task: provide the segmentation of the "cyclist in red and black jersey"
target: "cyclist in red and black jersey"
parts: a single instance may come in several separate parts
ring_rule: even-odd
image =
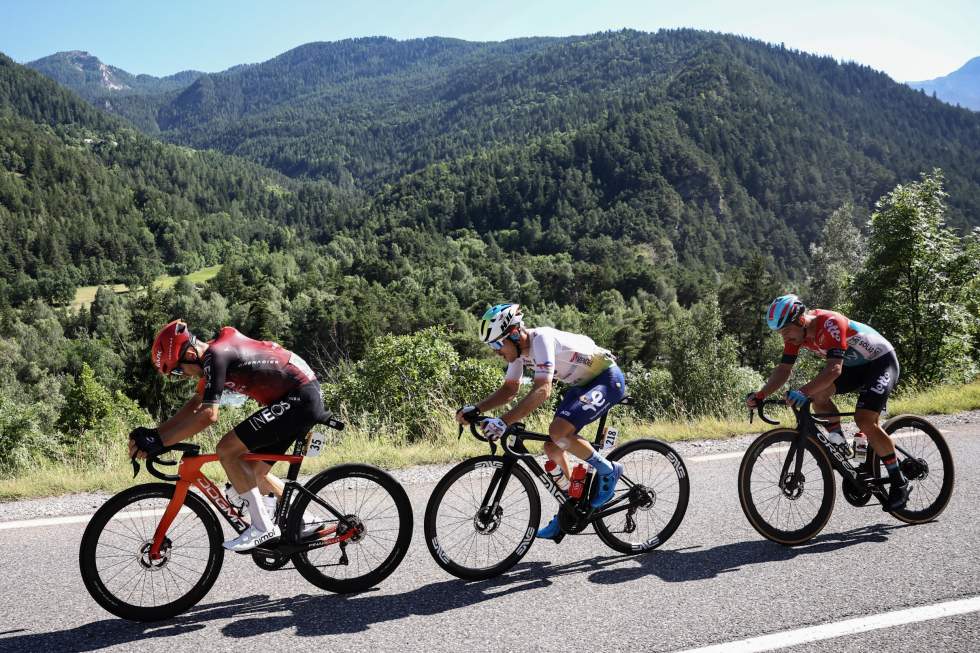
[[[817,412],[830,413],[839,412],[830,398],[836,393],[859,392],[854,420],[886,467],[891,481],[888,500],[883,509],[894,510],[904,507],[912,488],[898,466],[893,441],[879,424],[880,416],[899,377],[900,367],[893,346],[873,328],[832,311],[822,310],[807,310],[798,296],[790,294],[779,297],[771,303],[767,316],[767,324],[783,336],[784,350],[780,364],[774,369],[766,383],[758,392],[749,395],[746,402],[751,407],[781,387],[789,378],[800,348],[804,347],[826,358],[826,366],[812,381],[786,394],[787,403],[799,406],[810,400]],[[836,444],[846,444],[838,419],[829,426],[828,438]]]
[[[198,340],[181,320],[173,320],[156,335],[151,354],[153,364],[161,374],[199,379],[196,393],[175,415],[154,429],[138,428],[131,434],[130,455],[152,454],[194,435],[216,422],[222,393],[227,390],[248,396],[264,406],[223,436],[215,450],[235,490],[246,502],[251,518],[251,528],[223,545],[230,550],[245,551],[280,536],[279,528],[274,524],[261,499],[263,491],[282,495],[282,482],[270,473],[271,464],[263,462],[246,463],[240,459],[247,452],[282,454],[314,425],[326,417],[319,385],[314,373],[302,359],[274,342],[252,340],[231,327],[222,327],[217,338],[208,342]]]

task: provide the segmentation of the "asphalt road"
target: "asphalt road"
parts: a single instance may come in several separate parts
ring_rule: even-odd
[[[699,460],[694,449],[684,449],[692,482],[691,502],[683,525],[661,549],[641,557],[620,556],[604,546],[591,532],[568,538],[559,546],[539,540],[513,572],[495,580],[467,583],[446,575],[430,558],[421,535],[422,514],[433,482],[408,485],[417,527],[410,552],[397,571],[377,589],[353,596],[327,595],[303,580],[293,569],[262,572],[245,556],[227,555],[217,584],[196,607],[173,621],[149,625],[127,623],[103,611],[88,595],[79,576],[76,554],[84,523],[0,529],[0,651],[45,651],[139,650],[143,651],[262,650],[504,650],[672,651],[728,643],[749,638],[908,608],[980,596],[980,525],[976,512],[980,503],[980,423],[944,426],[956,463],[956,488],[950,505],[935,523],[907,527],[874,507],[856,509],[839,497],[832,518],[820,536],[807,545],[790,549],[765,541],[752,529],[741,512],[735,488],[739,457]],[[786,651],[975,651],[980,649],[980,612],[972,612],[790,646]]]

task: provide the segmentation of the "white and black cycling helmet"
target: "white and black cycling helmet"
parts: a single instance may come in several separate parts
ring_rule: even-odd
[[[497,342],[516,331],[523,321],[523,315],[519,304],[503,303],[491,307],[484,313],[479,326],[481,340],[485,343],[489,344]]]

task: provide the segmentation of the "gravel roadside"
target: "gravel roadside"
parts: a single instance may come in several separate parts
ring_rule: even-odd
[[[93,514],[112,494],[108,493],[78,493],[63,496],[21,500],[0,503],[0,522],[25,520],[58,516]],[[672,445],[685,460],[701,456],[744,450],[758,434],[751,434],[730,438],[677,442]],[[400,483],[407,484],[436,483],[455,463],[438,465],[426,465],[391,471]],[[980,423],[980,409],[949,415],[934,415],[928,419],[939,428]]]

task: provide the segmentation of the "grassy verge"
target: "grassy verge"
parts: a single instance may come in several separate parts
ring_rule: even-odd
[[[455,426],[448,421],[436,437],[421,442],[409,443],[373,436],[363,431],[349,429],[326,449],[323,456],[305,461],[303,473],[312,473],[333,465],[345,462],[366,462],[388,470],[427,464],[443,464],[488,452],[488,447],[465,434],[457,440]],[[120,459],[119,464],[102,469],[79,468],[51,465],[42,467],[27,475],[0,481],[0,501],[31,497],[51,496],[77,492],[104,491],[114,492],[137,483],[154,480],[143,472],[134,480],[126,460]],[[624,419],[616,422],[624,438],[651,437],[667,441],[677,441],[726,438],[760,431],[764,427],[757,421],[751,425],[745,417],[729,419],[702,418],[694,420],[653,422]],[[943,414],[980,409],[980,380],[970,384],[937,388],[893,400],[890,404],[890,413]],[[224,474],[216,463],[206,470],[214,480],[224,481]],[[540,431],[547,428],[546,417],[539,417],[528,424],[529,428]],[[841,410],[853,410],[853,404],[839,404]]]

